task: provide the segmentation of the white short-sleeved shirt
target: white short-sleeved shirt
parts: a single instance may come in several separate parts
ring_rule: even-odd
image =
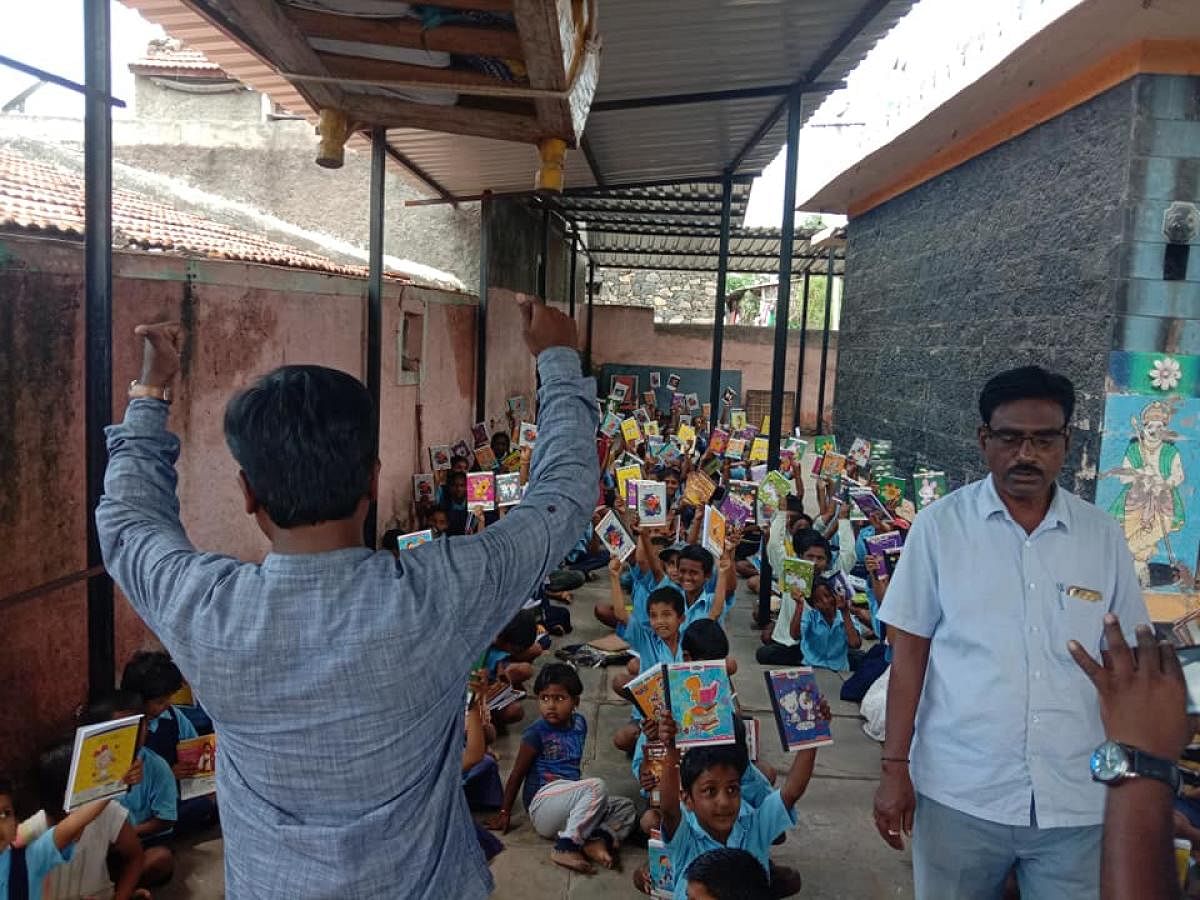
[[[1068,654],[1067,641],[1076,639],[1096,657],[1101,645],[1104,613],[1116,613],[1128,635],[1148,617],[1124,536],[1114,518],[1058,486],[1044,521],[1030,535],[1011,518],[990,477],[967,486],[929,506],[916,519],[878,615],[890,626],[931,639],[929,661],[916,719],[911,768],[915,789],[939,803],[985,820],[1014,826],[1030,824],[1031,804],[1036,804],[1036,823],[1043,827],[1089,826],[1103,822],[1104,788],[1090,780],[1088,756],[1104,738],[1095,688]]]
[[[85,828],[75,845],[70,861],[53,869],[46,878],[42,896],[43,900],[79,900],[84,897],[93,900],[107,900],[113,896],[113,884],[109,877],[106,857],[127,819],[126,810],[116,802],[110,802],[103,812]],[[48,821],[43,810],[22,824],[22,833],[30,839],[39,836],[48,829]]]

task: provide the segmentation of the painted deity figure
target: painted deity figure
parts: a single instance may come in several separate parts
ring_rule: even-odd
[[[1150,585],[1150,561],[1160,543],[1164,544],[1172,565],[1177,565],[1169,537],[1183,528],[1185,521],[1184,505],[1179,488],[1186,478],[1179,451],[1174,442],[1179,436],[1169,428],[1175,410],[1167,403],[1154,400],[1143,409],[1139,418],[1133,419],[1134,435],[1127,447],[1121,468],[1112,473],[1124,484],[1110,510],[1122,524],[1141,585]]]

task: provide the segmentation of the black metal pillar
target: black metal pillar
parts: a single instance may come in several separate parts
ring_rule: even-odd
[[[710,430],[721,420],[721,411],[723,340],[725,313],[725,299],[727,280],[731,222],[732,178],[729,174],[722,179],[722,201],[721,224],[716,288],[715,309],[710,386],[711,421],[709,422]]]
[[[584,375],[592,375],[592,355],[594,318],[595,266],[589,257],[587,280],[587,315],[584,360]]]
[[[538,259],[538,264],[536,286],[537,297],[544,302],[548,300],[547,293],[548,261],[550,249],[550,220],[551,214],[548,206],[543,211],[540,234],[540,251]]]
[[[377,440],[376,453],[378,453],[378,435],[380,422],[383,264],[386,138],[386,130],[380,126],[372,130],[372,145],[369,211],[369,244],[367,298],[367,337],[366,376],[367,386],[373,402]],[[377,502],[372,501],[364,527],[364,544],[373,549],[377,542]]]
[[[110,0],[84,0],[85,133],[85,359],[86,533],[88,570],[95,570],[103,564],[95,522],[95,511],[102,494],[107,455],[104,428],[111,422],[113,401],[112,376],[112,226],[111,203],[112,184]],[[114,588],[110,576],[101,570],[87,578],[88,668],[89,692],[93,700],[113,689],[115,676]]]
[[[827,261],[826,294],[823,329],[821,358],[818,387],[817,431],[820,435],[825,433],[825,408],[826,374],[828,356],[834,288],[834,273],[835,251],[832,243],[828,251]]]
[[[481,195],[480,218],[479,288],[476,329],[476,379],[475,422],[483,422],[487,420],[486,392],[487,382],[487,323],[493,202],[492,191],[486,191]]]
[[[778,469],[781,434],[790,296],[797,180],[799,131],[802,114],[802,94],[796,90],[788,94],[787,109],[788,116],[787,127],[786,163],[780,247],[778,293],[776,312],[770,417],[768,468]],[[758,611],[758,622],[764,626],[769,619],[771,592],[774,578],[765,549],[762,555]]]
[[[568,297],[568,315],[574,321],[576,310],[576,287],[578,256],[578,242],[577,235],[572,234],[568,289],[567,293]]]
[[[794,401],[794,408],[793,427],[799,427],[801,423],[802,403],[802,394],[806,356],[807,321],[808,317],[810,293],[810,279],[811,273],[806,269],[804,273],[803,284],[803,294],[801,324],[799,344],[799,354],[796,391]]]

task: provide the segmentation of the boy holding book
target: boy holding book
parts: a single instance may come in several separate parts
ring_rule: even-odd
[[[587,722],[577,710],[583,687],[576,670],[566,664],[552,663],[541,669],[535,684],[541,718],[525,731],[518,754],[506,784],[502,808],[487,824],[505,834],[510,828],[512,807],[520,790],[531,823],[540,836],[557,839],[550,857],[555,864],[587,875],[594,872],[593,863],[612,868],[621,843],[631,830],[636,816],[633,803],[624,797],[610,797],[603,781],[597,778],[582,779],[580,767],[587,734]]]
[[[523,609],[514,617],[496,637],[483,658],[482,665],[490,682],[506,682],[517,690],[523,689],[524,683],[533,676],[532,661],[543,652],[543,648],[537,641],[536,613],[531,609]],[[493,712],[496,720],[499,724],[513,724],[524,719],[524,710],[520,701],[515,701]]]
[[[810,603],[804,610],[800,624],[802,654],[808,666],[843,671],[849,669],[848,649],[860,649],[862,641],[850,611],[848,600],[844,594],[836,591],[828,578],[818,578],[815,582]]]
[[[806,609],[804,592],[796,589],[784,593],[777,619],[773,626],[768,625],[763,634],[764,644],[756,652],[756,659],[760,664],[770,666],[796,666],[804,664],[805,657],[801,639],[803,619]],[[812,529],[797,533],[792,542],[797,557],[813,564],[814,573],[823,573],[829,565],[830,551],[828,543],[822,535]],[[782,568],[783,559],[781,555],[778,562]]]

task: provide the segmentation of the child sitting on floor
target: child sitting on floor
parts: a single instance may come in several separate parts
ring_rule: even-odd
[[[512,806],[523,786],[523,800],[531,823],[541,837],[557,839],[550,857],[554,863],[584,874],[594,873],[593,863],[612,868],[621,843],[631,830],[635,820],[634,804],[627,798],[609,796],[605,783],[599,778],[582,779],[580,766],[587,733],[587,722],[577,710],[583,687],[576,670],[566,664],[552,663],[541,669],[535,684],[541,718],[526,730],[507,782],[501,811],[487,823],[504,834],[510,828]]]
[[[543,652],[543,647],[538,641],[536,613],[533,609],[521,609],[497,636],[483,658],[482,667],[486,669],[488,680],[494,683],[505,682],[520,691],[533,674],[532,662]],[[524,709],[518,700],[494,712],[496,721],[501,724],[512,724],[520,721],[524,716]]]
[[[831,669],[839,672],[849,669],[848,650],[861,648],[862,641],[850,612],[848,598],[843,594],[835,592],[832,582],[825,578],[819,578],[815,581],[811,600],[803,612],[800,623],[801,641],[804,659],[809,666]]]
[[[480,670],[470,679],[471,696],[464,722],[465,745],[462,761],[462,783],[470,809],[497,808],[502,802],[503,795],[495,757],[488,750],[490,723],[486,699],[488,683],[485,670]],[[475,828],[477,838],[488,862],[504,849],[503,843],[476,823]]]

